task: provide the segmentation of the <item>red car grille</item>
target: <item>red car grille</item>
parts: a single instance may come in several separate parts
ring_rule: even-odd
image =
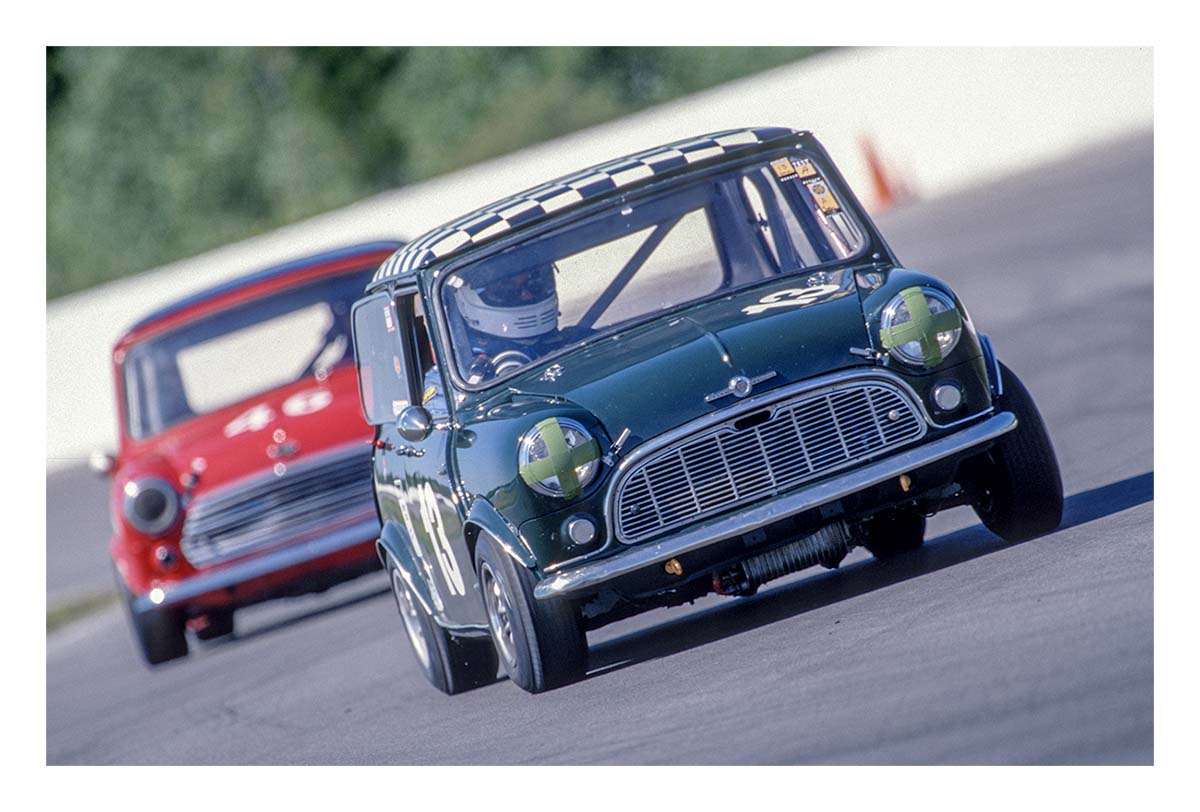
[[[272,474],[201,497],[188,506],[180,543],[183,556],[195,567],[204,567],[273,547],[337,524],[370,516],[375,513],[372,480],[371,449],[366,443],[353,449],[305,463],[290,464],[282,477]]]

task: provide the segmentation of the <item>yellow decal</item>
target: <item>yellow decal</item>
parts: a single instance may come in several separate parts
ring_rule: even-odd
[[[789,159],[785,158],[781,158],[771,162],[771,166],[778,178],[783,179],[793,176],[795,173],[795,169]]]
[[[436,396],[437,392],[436,387],[431,385],[424,392],[422,398],[422,404],[426,403],[434,397]]]
[[[797,174],[801,178],[809,178],[817,175],[817,170],[809,159],[802,159],[794,162],[794,168]]]
[[[840,206],[836,198],[823,179],[819,178],[805,182],[805,185],[821,212],[826,214],[834,212],[840,211]]]

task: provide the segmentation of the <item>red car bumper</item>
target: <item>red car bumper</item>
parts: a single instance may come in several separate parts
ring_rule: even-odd
[[[239,607],[278,597],[320,590],[380,567],[374,548],[380,530],[377,518],[372,517],[239,560],[173,580],[160,580],[148,591],[135,597],[135,609],[146,610],[174,606],[187,606],[196,610]]]

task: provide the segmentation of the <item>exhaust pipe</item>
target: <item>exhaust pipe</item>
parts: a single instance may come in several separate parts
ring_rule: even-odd
[[[844,522],[838,521],[825,526],[813,533],[800,539],[741,561],[726,573],[714,574],[713,585],[715,592],[726,595],[752,595],[764,583],[818,564],[828,568],[836,568],[855,545],[854,539]]]

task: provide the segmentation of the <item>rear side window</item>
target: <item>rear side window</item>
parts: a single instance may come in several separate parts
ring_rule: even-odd
[[[362,301],[356,305],[353,316],[353,328],[360,397],[363,411],[368,423],[379,425],[393,420],[410,402],[400,331],[400,322],[393,302],[386,294]]]

